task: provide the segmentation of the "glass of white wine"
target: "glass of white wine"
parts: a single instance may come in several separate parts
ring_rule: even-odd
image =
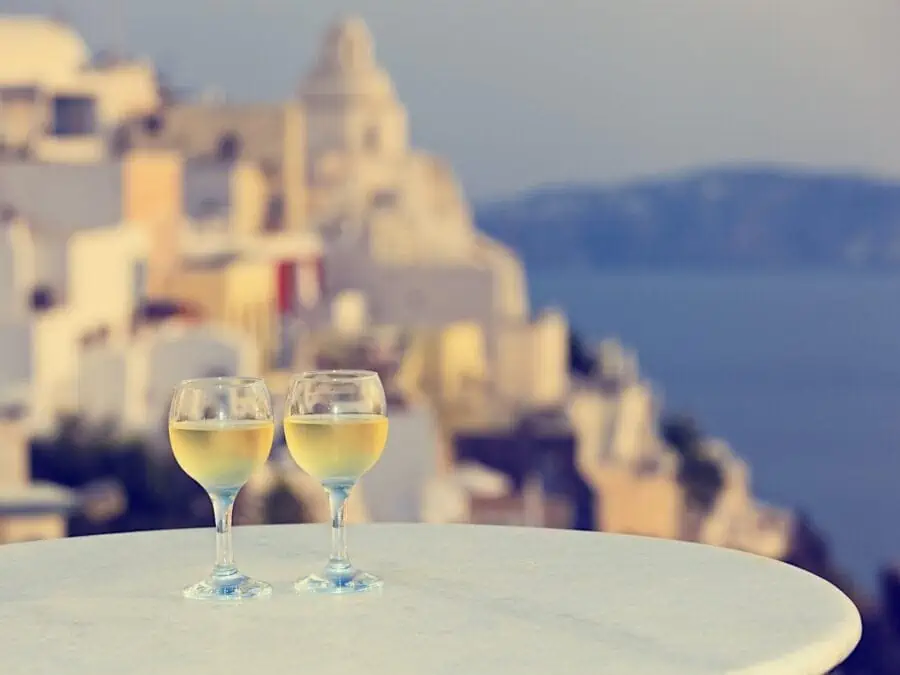
[[[209,577],[184,589],[184,596],[192,599],[237,600],[271,595],[271,585],[249,578],[238,570],[233,559],[231,534],[233,505],[239,492],[254,471],[265,463],[270,453],[274,435],[274,422],[270,395],[264,381],[254,378],[218,377],[183,381],[176,389],[170,408],[169,421],[169,437],[175,459],[183,470],[208,492],[213,505],[216,529],[216,561]]]
[[[308,371],[293,378],[289,388],[284,419],[285,438],[291,455],[300,468],[321,482],[328,494],[331,508],[331,554],[323,572],[300,579],[294,586],[299,591],[342,593],[365,591],[381,587],[382,581],[375,575],[356,569],[348,559],[344,523],[346,500],[360,477],[377,463],[385,446],[388,430],[385,394],[379,377],[376,372],[360,370]]]

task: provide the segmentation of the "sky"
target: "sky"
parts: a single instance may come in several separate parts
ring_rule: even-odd
[[[376,56],[387,67],[410,114],[414,144],[451,160],[469,194],[479,199],[517,192],[539,184],[566,182],[614,182],[715,164],[774,162],[837,170],[849,169],[900,178],[900,0],[429,0],[0,0],[0,11],[40,13],[55,9],[76,26],[95,50],[125,44],[129,52],[151,57],[177,86],[217,87],[236,100],[277,100],[294,96],[328,23],[343,11],[359,14],[368,22],[376,41]]]

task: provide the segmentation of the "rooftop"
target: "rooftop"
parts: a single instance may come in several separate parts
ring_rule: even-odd
[[[75,30],[63,22],[50,18],[38,16],[8,15],[0,17],[0,83],[46,81],[77,72],[90,63],[91,55],[88,46]]]
[[[76,499],[71,491],[53,484],[36,482],[25,486],[9,488],[0,488],[0,515],[16,515],[66,512],[76,507]]]

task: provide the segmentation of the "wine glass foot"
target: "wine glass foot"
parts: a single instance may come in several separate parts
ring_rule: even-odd
[[[355,570],[352,574],[336,576],[315,574],[299,579],[293,586],[298,592],[329,593],[333,594],[356,593],[377,590],[383,588],[383,580],[373,574]]]
[[[241,575],[225,579],[209,578],[187,587],[182,591],[185,598],[196,600],[233,601],[269,597],[272,593],[272,587],[267,583]]]

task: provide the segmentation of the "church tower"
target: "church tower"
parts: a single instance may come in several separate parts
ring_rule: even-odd
[[[328,30],[314,66],[301,86],[301,96],[306,113],[309,156],[314,174],[317,162],[328,162],[328,157],[343,156],[343,161],[354,158],[390,159],[402,156],[408,151],[407,112],[398,100],[389,74],[375,62],[372,37],[365,23],[358,17],[347,17],[338,21]]]

